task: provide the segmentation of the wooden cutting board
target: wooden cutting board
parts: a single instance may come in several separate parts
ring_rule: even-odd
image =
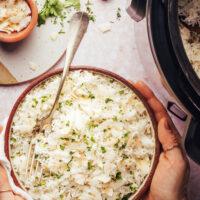
[[[17,79],[13,76],[5,66],[0,62],[0,84],[14,84],[18,83]]]

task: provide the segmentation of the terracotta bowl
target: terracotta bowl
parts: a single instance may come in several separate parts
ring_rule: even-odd
[[[31,20],[27,27],[22,30],[19,32],[14,32],[10,34],[2,32],[0,32],[0,42],[12,43],[20,41],[26,38],[32,31],[36,25],[37,24],[38,16],[38,10],[36,4],[34,0],[26,0],[31,10]]]
[[[116,74],[106,70],[98,68],[90,67],[84,67],[80,66],[82,67],[75,67],[70,69],[71,71],[80,70],[85,70],[90,71],[104,75],[105,75],[118,81],[124,84],[132,90],[140,99],[143,103],[146,108],[151,119],[154,131],[155,145],[155,153],[153,157],[151,168],[149,175],[145,178],[145,180],[138,191],[129,199],[136,200],[140,200],[143,196],[148,190],[150,185],[158,162],[160,151],[160,144],[158,140],[157,131],[157,123],[156,123],[154,115],[152,111],[148,105],[145,99],[139,91],[137,91],[131,83],[125,79]],[[45,80],[62,72],[62,69],[58,69],[56,70],[48,73],[42,76],[30,84],[27,89],[23,92],[16,102],[12,110],[9,118],[8,121],[5,134],[5,145],[4,147],[6,156],[11,163],[12,166],[12,161],[10,157],[10,139],[11,129],[13,118],[19,106],[23,101],[25,97],[32,89],[36,87],[42,82]],[[25,189],[18,179],[13,169],[12,168],[11,173],[12,177],[16,185],[22,188],[23,189]]]

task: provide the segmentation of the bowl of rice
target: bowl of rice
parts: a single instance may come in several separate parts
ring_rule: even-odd
[[[33,137],[32,132],[37,120],[45,116],[52,106],[59,83],[62,70],[60,69],[49,73],[42,76],[31,84],[22,94],[18,99],[11,112],[6,129],[5,153],[11,163],[12,169],[11,174],[16,185],[27,191],[34,200],[62,200],[66,199],[77,200],[102,200],[125,199],[140,200],[144,194],[149,188],[158,160],[160,147],[157,136],[157,125],[152,112],[142,95],[136,90],[130,82],[119,76],[111,72],[101,69],[90,67],[78,67],[71,68],[59,100],[57,108],[53,115],[51,126],[40,132]],[[31,140],[35,147],[35,159],[38,161],[39,165],[33,174],[27,178],[25,172],[27,161],[27,154]]]

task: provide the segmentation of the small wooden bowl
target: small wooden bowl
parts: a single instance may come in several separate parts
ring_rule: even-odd
[[[155,146],[154,153],[155,151],[155,153],[152,159],[151,169],[149,173],[145,179],[143,183],[137,192],[132,196],[131,200],[141,200],[141,199],[148,190],[150,186],[159,158],[160,152],[160,144],[158,140],[157,129],[157,124],[154,115],[153,111],[151,109],[145,99],[140,92],[136,90],[132,84],[128,81],[120,76],[112,72],[103,69],[91,67],[83,67],[82,66],[78,67],[70,68],[70,71],[83,70],[85,70],[104,75],[114,79],[122,83],[131,89],[139,98],[143,103],[147,110],[152,122],[152,129],[154,130]],[[47,79],[58,74],[62,74],[62,69],[58,69],[56,70],[43,75],[39,78],[30,84],[27,89],[23,92],[16,102],[13,108],[9,117],[6,129],[5,136],[5,144],[4,148],[6,156],[12,165],[12,161],[10,155],[11,150],[10,145],[10,137],[12,124],[14,116],[18,108],[23,101],[26,95],[34,88]],[[12,167],[11,174],[15,184],[21,188],[25,190],[24,186],[22,185],[18,179],[18,176],[14,171]]]
[[[37,24],[38,16],[38,10],[36,4],[34,0],[26,0],[31,10],[31,20],[27,27],[25,28],[19,32],[14,32],[10,34],[4,32],[0,32],[0,42],[11,43],[17,42],[22,40],[26,38],[32,31],[36,25]]]

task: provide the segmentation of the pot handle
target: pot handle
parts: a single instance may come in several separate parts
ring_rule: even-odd
[[[131,6],[129,3],[129,8],[128,6],[127,11],[131,18],[135,20],[137,22],[142,21],[140,20],[144,19],[144,18],[146,14],[146,6],[147,0],[132,0],[131,2]]]

